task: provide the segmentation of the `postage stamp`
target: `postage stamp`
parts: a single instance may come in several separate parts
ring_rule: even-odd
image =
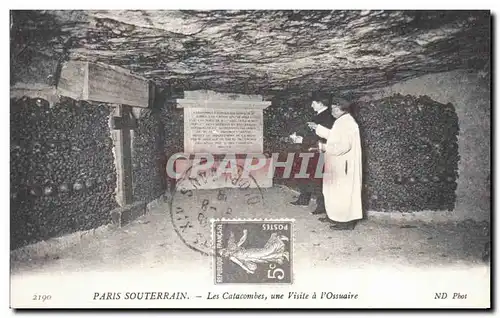
[[[215,244],[214,263],[215,284],[245,283],[256,284],[262,283],[269,284],[293,284],[293,220],[243,220],[213,220],[213,236]]]

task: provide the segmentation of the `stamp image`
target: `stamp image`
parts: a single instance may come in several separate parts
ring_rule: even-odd
[[[293,220],[215,220],[213,224],[215,247],[214,259],[215,269],[215,284],[244,283],[292,284],[293,242]]]

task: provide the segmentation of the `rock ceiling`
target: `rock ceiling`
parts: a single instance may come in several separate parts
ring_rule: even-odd
[[[153,80],[162,87],[173,87],[181,89],[210,89],[226,92],[272,94],[281,91],[301,93],[319,90],[358,94],[405,79],[432,72],[440,72],[455,69],[477,69],[489,67],[490,51],[490,12],[484,11],[234,11],[11,11],[11,83],[20,80],[20,74],[45,74],[47,70],[35,71],[37,67],[51,60],[77,59],[102,62],[123,67]]]

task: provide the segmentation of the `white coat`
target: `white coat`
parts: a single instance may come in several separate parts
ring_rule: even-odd
[[[328,129],[320,125],[315,129],[317,135],[328,140],[326,143],[319,146],[324,153],[325,165],[323,180],[323,192],[325,200],[325,206],[328,217],[333,221],[342,222],[347,222],[363,218],[361,193],[362,189],[362,154],[359,128],[355,120],[350,114],[346,113],[338,118],[334,123],[332,129]]]

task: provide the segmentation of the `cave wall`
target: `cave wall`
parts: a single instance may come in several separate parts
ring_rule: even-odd
[[[95,228],[110,221],[110,211],[118,206],[115,199],[116,173],[112,149],[113,145],[108,124],[112,108],[101,104],[97,105],[63,98],[52,109],[44,99],[24,97],[20,99],[11,99],[10,120],[10,191],[11,249],[77,231]]]
[[[470,218],[480,220],[489,219],[491,211],[490,192],[491,120],[490,80],[489,74],[482,72],[453,71],[449,72],[427,75],[389,86],[382,90],[364,98],[365,100],[376,99],[395,94],[412,95],[416,96],[425,95],[443,104],[450,103],[454,105],[458,117],[459,129],[458,143],[460,159],[458,166],[459,175],[456,190],[457,200],[453,213],[460,218]]]
[[[453,211],[455,207],[459,157],[458,146],[458,117],[452,104],[442,104],[426,96],[419,96],[395,94],[386,97],[356,104],[353,114],[359,125],[363,158],[363,206],[366,211],[391,212]]]

